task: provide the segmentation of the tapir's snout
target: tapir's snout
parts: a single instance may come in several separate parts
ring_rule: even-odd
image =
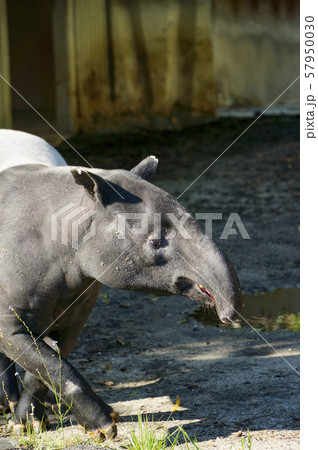
[[[222,291],[222,285],[220,286],[221,290],[216,293],[216,308],[221,321],[224,323],[228,323],[233,322],[239,317],[242,309],[242,293],[240,284],[234,268],[230,264],[227,283],[225,285],[224,294]]]
[[[230,323],[235,321],[240,315],[240,314],[242,307],[242,296],[240,291],[235,295],[235,299],[231,299],[233,300],[227,304],[222,303],[222,309],[220,310],[217,309],[220,320],[224,323]]]
[[[219,249],[213,252],[213,258],[209,259],[202,267],[201,272],[193,264],[184,267],[184,274],[175,274],[174,281],[174,291],[179,294],[188,297],[189,299],[201,302],[209,306],[215,307],[220,319],[224,323],[234,322],[240,314],[242,307],[242,294],[240,284],[235,270],[231,264]]]
[[[242,307],[242,299],[241,288],[237,279],[237,283],[231,282],[229,286],[225,284],[213,289],[210,283],[205,283],[208,288],[187,277],[181,276],[177,276],[174,284],[176,293],[188,297],[189,299],[201,302],[206,305],[215,307],[221,321],[224,323],[234,322],[240,314]]]
[[[235,318],[237,317],[234,317],[234,320],[231,318],[227,317],[223,317],[219,319],[224,323],[230,323],[234,322]]]

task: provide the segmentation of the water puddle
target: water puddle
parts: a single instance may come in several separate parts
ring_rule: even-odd
[[[263,330],[272,331],[276,330],[299,331],[300,289],[291,288],[286,289],[277,289],[272,292],[259,295],[243,295],[243,309],[241,314],[253,327],[259,331]],[[222,324],[213,310],[207,310],[203,305],[187,315],[206,326],[217,326],[223,328],[240,328],[249,326],[241,317],[234,324]]]

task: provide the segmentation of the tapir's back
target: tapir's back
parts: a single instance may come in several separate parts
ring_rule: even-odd
[[[49,166],[65,166],[67,164],[63,157],[49,144],[43,139],[37,136],[24,132],[13,130],[0,129],[0,172],[10,167],[25,164],[41,164]]]

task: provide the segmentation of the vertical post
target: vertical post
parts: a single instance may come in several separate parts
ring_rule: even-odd
[[[9,85],[6,81],[10,82],[10,69],[8,29],[7,17],[6,4],[6,0],[0,0],[0,76],[1,74],[0,83],[0,128],[12,128],[12,112],[11,93],[11,89]]]
[[[211,0],[169,0],[167,12],[167,62],[166,85],[166,96],[165,101],[167,113],[171,112],[175,106],[185,108],[193,115],[215,114],[215,90],[213,66],[213,56],[212,47],[213,43],[212,24]]]
[[[84,0],[55,0],[54,21],[54,40],[56,83],[56,106],[58,127],[61,131],[74,133],[81,127],[87,128],[98,126],[99,119],[111,111],[111,96],[109,90],[108,50],[106,24],[106,4],[104,0],[95,0],[91,2]]]
[[[72,50],[72,34],[70,30],[72,23],[70,11],[72,5],[69,1],[61,0],[55,0],[53,15],[53,36],[54,48],[55,70],[55,93],[56,111],[57,127],[60,132],[68,134],[76,131],[76,105],[72,92],[76,91],[72,67],[74,66],[74,53]]]
[[[166,55],[167,61],[166,84],[166,95],[165,101],[166,113],[169,113],[179,99],[179,81],[180,65],[179,42],[180,14],[180,7],[179,0],[169,0],[167,7],[168,11],[167,16],[167,42]]]
[[[116,45],[117,54],[120,55],[120,61],[117,60],[117,70],[116,79],[117,87],[122,84],[123,89],[118,94],[117,103],[127,110],[133,113],[142,110],[145,102],[145,98],[144,79],[141,67],[138,60],[138,54],[136,50],[136,43],[133,19],[131,14],[132,10],[137,5],[133,1],[131,6],[127,0],[117,0],[113,5],[114,27],[114,41]]]
[[[212,0],[197,0],[197,7],[195,28],[196,30],[194,44],[194,56],[193,85],[191,108],[193,113],[201,115],[205,113],[215,115],[216,111],[216,95],[214,67],[213,40],[213,7]]]

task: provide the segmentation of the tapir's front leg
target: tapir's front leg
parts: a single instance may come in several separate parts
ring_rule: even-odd
[[[60,356],[40,338],[36,340],[36,345],[30,335],[26,331],[7,333],[6,338],[1,340],[2,349],[5,353],[28,371],[44,382],[49,387],[54,387],[58,393],[61,388],[61,397],[62,401],[71,407],[71,411],[76,417],[79,423],[84,426],[87,430],[96,430],[109,437],[116,435],[115,414],[111,407],[103,402],[93,391],[89,385],[70,363]]]
[[[5,412],[9,409],[14,411],[19,400],[19,392],[16,379],[14,375],[15,371],[15,363],[8,358],[2,353],[0,353],[0,411]]]

